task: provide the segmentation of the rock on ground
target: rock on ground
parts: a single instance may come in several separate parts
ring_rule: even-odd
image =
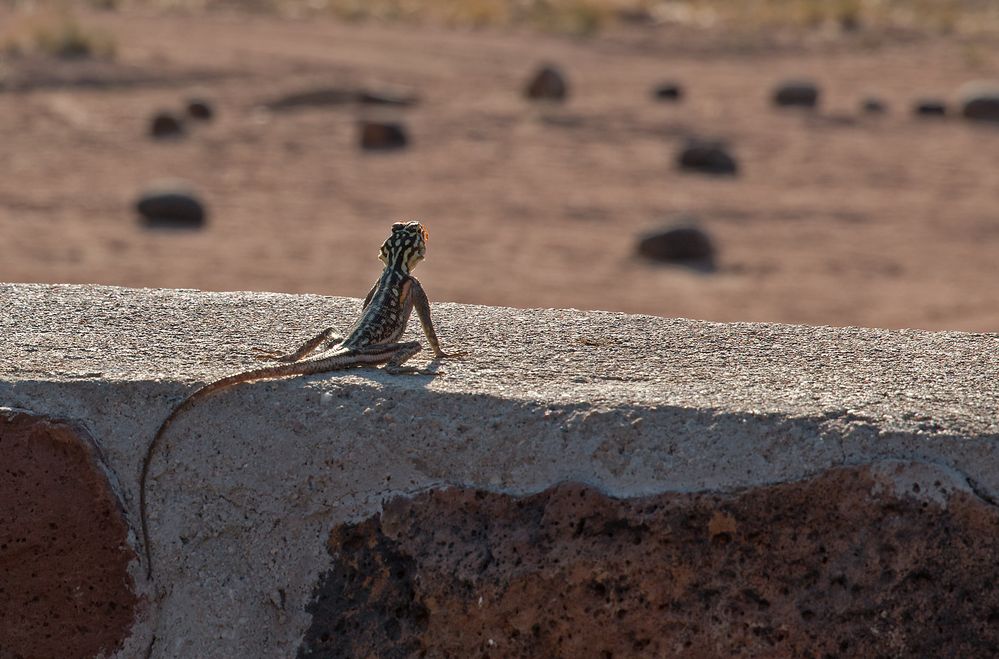
[[[195,120],[208,121],[214,118],[215,113],[213,105],[207,100],[198,98],[194,98],[187,101],[186,110],[188,116]]]
[[[660,101],[680,101],[683,97],[683,88],[680,84],[672,82],[665,82],[655,87],[652,92],[653,98]]]
[[[639,239],[638,250],[639,254],[650,259],[669,262],[710,264],[714,260],[715,249],[711,239],[707,233],[695,226],[685,225],[679,225],[646,234]]]
[[[735,175],[738,171],[738,166],[736,161],[722,142],[696,139],[688,141],[677,156],[677,164],[682,169],[701,173],[717,175]]]
[[[535,100],[562,101],[568,97],[568,84],[564,75],[558,68],[552,65],[546,65],[539,69],[527,84],[525,91],[525,96],[530,99]]]
[[[181,118],[169,111],[160,111],[155,114],[150,121],[149,132],[150,136],[156,139],[178,138],[183,136],[185,131],[184,124]]]
[[[148,227],[160,228],[199,228],[206,222],[206,211],[203,203],[191,187],[182,182],[165,181],[155,184],[147,189],[136,202],[136,209]]]
[[[973,82],[964,86],[959,93],[962,114],[965,118],[973,120],[999,122],[999,83]]]
[[[409,141],[406,129],[402,123],[395,121],[362,120],[359,124],[359,138],[361,149],[381,151],[402,149],[406,147]]]
[[[936,99],[920,99],[914,103],[913,112],[916,116],[931,117],[939,117],[946,116],[948,111],[946,102]]]
[[[775,105],[782,107],[789,107],[793,106],[811,108],[816,107],[819,101],[820,91],[816,83],[809,80],[789,80],[778,85],[773,94],[773,101]]]
[[[861,103],[861,109],[864,113],[871,114],[883,114],[887,112],[887,104],[881,99],[877,97],[866,97]]]

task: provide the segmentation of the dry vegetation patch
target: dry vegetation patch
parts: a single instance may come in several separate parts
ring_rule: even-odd
[[[292,15],[331,15],[350,21],[369,20],[463,26],[525,26],[563,33],[590,34],[619,23],[686,24],[704,27],[724,26],[729,29],[753,29],[778,26],[806,28],[837,27],[850,30],[866,27],[969,32],[999,32],[999,4],[985,0],[459,0],[63,0],[62,5],[70,4],[105,10],[138,7],[189,12],[215,10]],[[0,0],[0,5],[33,9],[44,4],[25,0]]]
[[[79,19],[69,3],[52,6],[21,8],[7,16],[0,24],[0,50],[7,58],[28,55],[42,55],[64,59],[113,58],[116,53],[116,42],[110,33],[90,23]]]

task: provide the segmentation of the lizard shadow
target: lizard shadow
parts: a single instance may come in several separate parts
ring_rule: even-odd
[[[380,366],[361,366],[322,373],[302,376],[302,375],[285,378],[287,382],[299,381],[304,382],[316,382],[340,380],[346,376],[356,376],[378,384],[387,385],[391,383],[413,385],[419,388],[424,388],[435,379],[447,373],[440,368],[444,361],[440,359],[434,359],[425,366],[411,372],[391,372]],[[255,383],[246,383],[251,386]]]

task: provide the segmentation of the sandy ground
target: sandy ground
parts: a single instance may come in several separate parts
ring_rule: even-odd
[[[604,309],[706,319],[999,331],[999,129],[958,120],[917,120],[908,113],[912,99],[926,95],[950,98],[966,80],[999,77],[999,44],[960,38],[856,34],[835,37],[736,39],[709,32],[641,27],[584,40],[525,32],[467,32],[238,16],[159,16],[130,13],[87,15],[84,21],[111,32],[118,46],[117,61],[88,74],[113,84],[99,89],[55,84],[28,91],[0,93],[0,280],[302,292],[362,296],[380,269],[375,253],[392,220],[420,218],[432,233],[428,259],[417,272],[432,299],[497,305]],[[357,148],[356,121],[367,109],[349,105],[267,114],[259,104],[292,91],[375,83],[408,85],[422,97],[418,106],[396,112],[409,126],[413,147],[394,154],[365,154]],[[718,242],[720,267],[712,274],[649,263],[634,256],[636,236],[676,213],[693,213]],[[149,231],[138,223],[132,206],[140,189],[163,177],[192,181],[210,207],[210,224],[197,232]],[[677,172],[672,161],[688,134],[726,139],[743,171],[731,181]],[[158,108],[177,108],[192,94],[215,102],[219,118],[175,143],[154,142],[146,136],[148,117]],[[558,62],[568,74],[574,95],[563,107],[537,108],[519,96],[527,74],[542,61]],[[812,115],[774,110],[767,99],[777,80],[810,75],[824,86],[823,110]],[[82,77],[67,64],[14,61],[6,63],[6,77],[37,85],[61,71],[70,79]],[[676,79],[687,87],[687,99],[676,105],[655,104],[648,90],[662,79]],[[875,92],[891,105],[883,118],[858,115],[859,100]]]

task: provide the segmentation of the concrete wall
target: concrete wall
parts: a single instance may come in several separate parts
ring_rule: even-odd
[[[308,656],[492,654],[496,656],[627,656],[747,652],[760,654],[906,652],[964,642],[965,656],[986,655],[998,646],[999,602],[991,603],[999,568],[989,541],[999,489],[999,335],[705,322],[569,310],[523,310],[437,303],[433,312],[445,350],[469,350],[467,357],[430,363],[437,376],[391,376],[375,368],[243,385],[205,400],[175,422],[153,462],[148,490],[151,538],[157,563],[153,583],[145,581],[138,532],[138,476],[145,449],[171,408],[200,383],[256,365],[251,347],[287,350],[328,325],[346,331],[360,309],[358,299],[78,286],[0,285],[0,407],[0,450],[10,451],[0,500],[31,509],[31,515],[0,516],[0,609],[25,612],[27,601],[47,608],[0,622],[0,656],[39,653],[52,638],[81,638],[76,655],[142,656],[154,636],[156,657]],[[66,549],[44,553],[75,513],[74,501],[90,501],[96,536],[70,536]],[[580,632],[613,609],[620,637],[603,650]],[[595,603],[551,620],[553,591],[592,595]],[[770,573],[791,552],[830,583]],[[859,587],[840,598],[803,604],[806,589],[839,587],[846,578]],[[821,569],[819,548],[846,557],[870,550],[869,561]],[[980,592],[936,570],[948,561],[975,576]],[[955,623],[958,600],[932,599],[949,588],[975,604]],[[83,608],[77,595],[98,581],[111,590]],[[696,579],[724,566],[724,587]],[[930,617],[914,617],[903,603],[919,601]],[[780,529],[806,540],[762,536],[763,529]],[[456,636],[450,620],[469,620],[469,634]],[[622,563],[627,545],[653,547]],[[39,571],[60,571],[56,585],[38,580]],[[916,537],[941,539],[931,548],[913,549]],[[477,552],[487,557],[473,569],[461,561]],[[584,508],[566,506],[566,496],[586,499]],[[881,622],[848,626],[882,611]],[[91,472],[84,486],[66,479]],[[796,500],[798,517],[779,506]],[[646,584],[619,592],[611,584]],[[489,520],[509,531],[496,537]]]

